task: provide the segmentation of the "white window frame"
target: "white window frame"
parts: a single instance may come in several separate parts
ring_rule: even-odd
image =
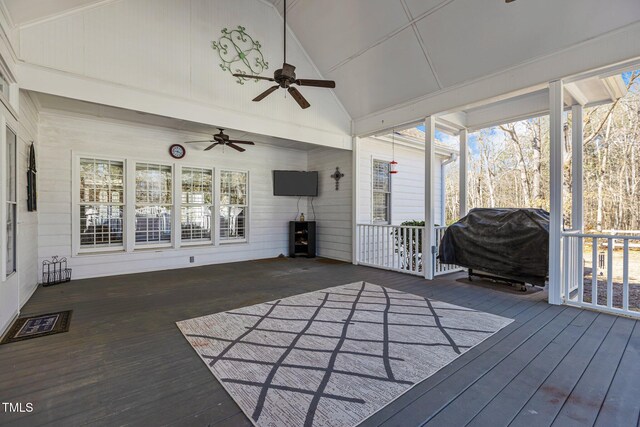
[[[136,160],[131,162],[133,167],[133,177],[130,186],[132,195],[130,207],[132,227],[133,234],[130,235],[131,244],[134,251],[143,251],[148,249],[169,248],[176,248],[180,247],[180,238],[176,236],[176,214],[175,210],[180,208],[180,204],[176,194],[178,190],[176,185],[177,177],[176,169],[180,169],[174,163],[151,160],[147,161],[143,160]],[[136,174],[138,164],[146,164],[151,165],[166,166],[171,168],[172,186],[171,191],[172,203],[168,205],[164,204],[160,206],[171,206],[172,213],[171,224],[171,238],[169,242],[149,243],[139,243],[136,241],[135,230],[136,221],[135,214],[136,207],[138,204],[136,194]],[[131,230],[127,229],[128,234]],[[145,205],[144,202],[139,205]],[[147,204],[152,206],[155,204]]]
[[[216,226],[216,219],[219,215],[219,211],[216,210],[216,197],[218,193],[216,190],[216,172],[215,168],[199,166],[181,165],[176,169],[176,176],[179,176],[179,182],[177,177],[174,184],[176,191],[175,199],[176,205],[176,210],[180,213],[177,215],[176,230],[179,230],[179,236],[177,232],[176,239],[180,242],[176,246],[181,247],[204,246],[215,245],[215,234],[219,232]],[[212,190],[211,198],[212,202],[209,207],[211,210],[211,224],[210,239],[205,239],[192,241],[186,240],[182,240],[182,206],[208,206],[205,204],[182,203],[182,174],[184,169],[196,169],[211,172],[212,185],[211,192]]]
[[[18,183],[19,171],[18,157],[19,147],[18,133],[8,124],[5,116],[0,114],[0,179],[1,177],[0,200],[1,205],[0,216],[0,282],[5,282],[17,274],[18,268],[18,257],[19,253],[18,246],[18,237],[19,211],[17,203],[19,199],[19,187]],[[14,181],[15,187],[15,200],[11,202],[8,199],[8,195],[6,189],[6,184],[8,180],[8,172],[5,167],[8,155],[7,148],[8,143],[6,137],[9,130],[16,135],[15,156],[15,177]],[[7,208],[9,204],[13,205],[15,210],[14,219],[15,226],[14,237],[14,259],[15,267],[13,272],[7,272],[6,263],[8,258],[7,247],[7,242],[8,236],[6,227],[7,221]]]
[[[393,174],[389,173],[389,192],[383,192],[375,189],[374,183],[375,177],[374,171],[376,162],[385,163],[390,164],[391,160],[381,159],[383,158],[372,157],[371,166],[371,211],[370,216],[372,224],[378,224],[385,225],[392,224],[392,195],[393,191],[392,182],[392,175]],[[373,196],[377,193],[388,193],[387,221],[380,221],[374,219],[375,197]]]
[[[218,168],[216,171],[216,178],[217,182],[216,186],[217,190],[217,196],[215,199],[216,235],[216,244],[218,245],[237,244],[248,243],[250,238],[251,198],[251,175],[248,170],[228,168]],[[220,225],[220,208],[223,206],[221,202],[222,194],[222,181],[220,177],[223,172],[238,172],[246,174],[246,184],[247,188],[246,201],[246,205],[235,205],[245,207],[245,233],[244,238],[221,239],[221,233],[222,229]],[[225,205],[229,207],[234,205]]]
[[[79,153],[73,153],[72,184],[72,254],[113,253],[124,252],[127,246],[128,240],[128,228],[129,218],[127,214],[128,208],[129,193],[128,190],[130,177],[127,159],[118,157]],[[123,162],[123,179],[124,183],[123,200],[123,241],[122,245],[105,247],[82,247],[80,243],[81,242],[80,223],[80,205],[85,204],[80,199],[80,175],[81,169],[80,164],[82,158],[101,160]]]

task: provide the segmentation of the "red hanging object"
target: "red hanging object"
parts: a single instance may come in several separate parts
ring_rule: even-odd
[[[392,134],[392,155],[393,159],[390,163],[390,174],[396,174],[398,173],[397,168],[398,163],[395,160],[395,129],[393,129]]]
[[[396,174],[398,173],[397,168],[398,163],[394,160],[390,162],[390,173],[392,174]]]

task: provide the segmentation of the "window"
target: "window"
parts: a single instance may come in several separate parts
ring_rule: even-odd
[[[137,245],[166,244],[171,243],[172,183],[172,167],[163,165],[140,163],[136,165],[136,187],[135,192],[136,196],[135,217],[135,241]]]
[[[208,169],[190,168],[182,168],[181,223],[181,238],[183,242],[211,241],[211,211],[213,182],[212,171]]]
[[[17,237],[16,218],[17,210],[16,181],[17,177],[16,164],[16,159],[17,143],[16,134],[8,128],[6,130],[6,169],[7,173],[6,204],[7,215],[6,220],[6,275],[8,276],[16,271],[16,247]]]
[[[247,172],[221,171],[220,176],[220,237],[222,241],[244,240],[246,237],[246,221],[248,202],[247,194],[248,176]]]
[[[373,190],[372,195],[372,221],[375,223],[390,223],[391,189],[390,163],[378,160],[373,160],[372,181],[372,186]]]
[[[6,98],[7,100],[9,99],[10,91],[10,87],[9,83],[5,77],[1,72],[0,74],[0,94]]]
[[[80,248],[123,247],[124,179],[124,162],[118,161],[83,158],[80,161]]]

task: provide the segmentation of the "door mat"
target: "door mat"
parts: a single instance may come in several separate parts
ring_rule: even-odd
[[[5,344],[45,336],[64,332],[68,332],[72,311],[65,311],[20,317],[16,320],[3,339],[0,344]]]

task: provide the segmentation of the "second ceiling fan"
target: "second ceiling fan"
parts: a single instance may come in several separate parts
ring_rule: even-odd
[[[245,149],[235,144],[256,145],[251,141],[247,141],[231,140],[228,135],[224,134],[224,130],[219,128],[220,132],[217,134],[212,135],[213,139],[209,140],[193,141],[188,141],[184,143],[199,143],[206,142],[213,143],[203,150],[208,151],[218,145],[225,145],[230,147],[240,152],[246,151]]]
[[[268,77],[240,74],[232,74],[236,77],[240,77],[248,79],[254,79],[265,80],[277,83],[253,99],[254,103],[262,100],[279,88],[286,89],[301,108],[305,109],[310,107],[309,103],[300,92],[292,85],[317,87],[326,88],[335,88],[336,85],[334,81],[328,80],[300,79],[296,78],[295,69],[296,67],[286,62],[286,37],[287,27],[286,23],[287,15],[287,4],[284,0],[284,62],[282,68],[275,71],[273,78]]]

